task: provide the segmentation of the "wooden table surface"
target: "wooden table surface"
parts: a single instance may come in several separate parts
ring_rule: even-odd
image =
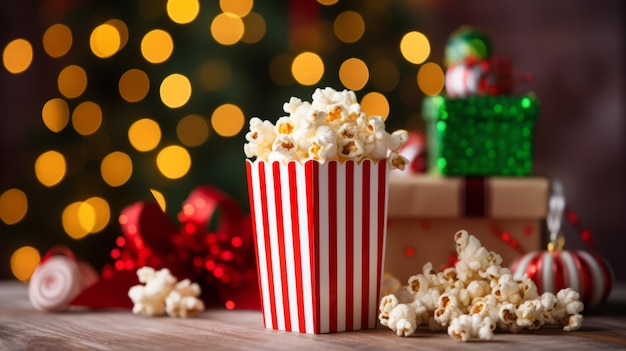
[[[421,350],[539,350],[546,349],[589,350],[626,349],[626,286],[621,285],[614,288],[608,302],[595,312],[586,314],[582,329],[574,332],[564,332],[557,328],[547,328],[515,334],[497,331],[492,341],[459,343],[453,340],[444,332],[419,331],[411,337],[399,337],[385,327],[361,331],[319,335],[311,335],[269,330],[263,328],[261,311],[246,311],[208,310],[195,318],[179,319],[167,317],[152,318],[135,315],[126,310],[93,310],[56,313],[46,313],[35,310],[27,298],[27,285],[12,281],[0,281],[0,350],[235,350],[306,350],[310,349],[333,350]]]

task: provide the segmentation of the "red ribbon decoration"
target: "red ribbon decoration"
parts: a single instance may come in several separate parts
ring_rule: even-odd
[[[131,205],[122,210],[119,220],[123,234],[116,242],[118,247],[112,250],[111,255],[117,261],[104,267],[100,279],[80,293],[70,304],[91,307],[109,307],[132,308],[132,303],[127,294],[131,286],[138,284],[136,269],[143,266],[150,266],[156,269],[167,268],[180,280],[189,279],[201,285],[203,299],[207,307],[219,307],[249,309],[260,309],[260,298],[255,261],[252,229],[249,215],[244,215],[235,201],[214,187],[201,186],[194,189],[184,203],[178,217],[181,226],[177,229],[157,204],[152,202],[140,202]],[[209,227],[213,219],[218,219],[214,231]]]

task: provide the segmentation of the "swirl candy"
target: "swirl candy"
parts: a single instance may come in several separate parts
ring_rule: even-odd
[[[69,256],[65,255],[53,255],[44,258],[31,277],[29,284],[29,299],[35,308],[42,311],[53,311],[60,310],[68,306],[73,299],[84,289],[94,283],[98,280],[98,275],[92,267]]]

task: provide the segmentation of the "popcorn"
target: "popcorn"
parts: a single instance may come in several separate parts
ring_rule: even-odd
[[[317,89],[312,95],[313,100],[309,103],[295,97],[283,104],[283,111],[289,115],[278,118],[275,125],[268,121],[262,121],[256,117],[250,118],[250,130],[246,135],[247,143],[243,146],[246,157],[272,162],[277,161],[285,163],[292,161],[304,162],[314,159],[322,164],[332,160],[341,161],[370,159],[374,160],[389,159],[390,169],[403,169],[409,162],[404,156],[399,155],[398,151],[408,140],[408,132],[401,129],[390,134],[386,132],[384,119],[380,116],[368,116],[362,112],[354,91],[336,91],[331,88]]]
[[[162,315],[166,313],[172,317],[180,317],[184,318],[195,314],[200,311],[204,310],[204,305],[202,301],[197,298],[200,294],[201,290],[198,284],[192,283],[187,279],[179,282],[170,272],[166,267],[156,272],[153,267],[142,267],[137,270],[137,275],[140,283],[144,284],[135,285],[129,289],[128,294],[134,304],[132,311],[136,314],[142,314],[148,316],[155,316]]]
[[[561,323],[564,331],[578,330],[581,326],[583,319],[581,313],[584,307],[577,292],[569,288],[561,290],[555,295],[551,293],[538,294],[536,284],[525,276],[521,279],[515,279],[510,270],[500,266],[502,260],[500,255],[486,250],[477,238],[462,230],[454,235],[458,256],[458,261],[455,266],[436,273],[430,263],[423,265],[421,274],[416,274],[408,279],[408,284],[388,294],[381,301],[379,319],[382,325],[387,326],[401,336],[410,336],[422,324],[428,325],[431,330],[436,331],[446,328],[449,335],[455,340],[466,341],[473,339],[488,340],[492,339],[494,330],[517,332],[524,329],[534,330],[546,325]]]

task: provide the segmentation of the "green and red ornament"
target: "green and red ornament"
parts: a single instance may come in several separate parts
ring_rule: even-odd
[[[525,254],[512,263],[511,268],[515,278],[519,279],[525,275],[534,281],[537,286],[539,293],[548,292],[556,293],[560,290],[568,287],[578,292],[587,310],[591,310],[604,302],[611,291],[613,279],[612,269],[606,260],[598,254],[580,250],[573,251],[564,249],[565,240],[560,231],[561,223],[565,207],[565,203],[560,184],[556,182],[553,187],[554,191],[549,204],[550,210],[547,217],[547,223],[550,234],[550,241],[546,251],[536,251]],[[591,237],[588,230],[580,233],[584,240],[589,241]],[[572,220],[575,216],[569,215],[568,220]],[[573,224],[578,225],[577,219]]]

